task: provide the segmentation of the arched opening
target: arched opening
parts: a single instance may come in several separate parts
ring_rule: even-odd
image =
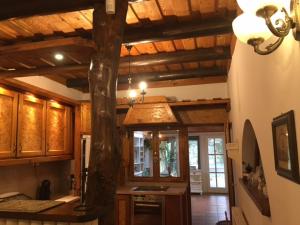
[[[244,124],[243,136],[242,147],[242,155],[243,169],[243,173],[246,173],[255,172],[256,168],[262,165],[260,157],[260,153],[258,144],[256,136],[250,120],[246,120]]]
[[[246,120],[244,124],[243,136],[242,145],[242,152],[243,174],[243,179],[240,180],[242,185],[262,214],[262,215],[269,216],[269,218],[271,214],[267,190],[267,186],[264,173],[262,162],[260,155],[260,151],[257,139],[252,125],[250,120]]]

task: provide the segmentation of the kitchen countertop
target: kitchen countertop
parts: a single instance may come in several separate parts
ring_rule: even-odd
[[[165,191],[134,191],[135,188],[139,186],[158,186],[160,185],[150,184],[140,184],[140,182],[137,186],[137,184],[130,184],[123,186],[117,188],[117,194],[121,194],[140,195],[181,195],[185,193],[187,188],[187,184],[179,184],[181,185],[175,184],[169,184],[169,183],[161,185],[162,186],[169,186],[169,188]]]
[[[92,211],[85,211],[87,212],[79,211],[75,211],[73,210],[75,207],[80,205],[80,201],[72,201],[74,202],[64,203],[56,207],[37,213],[21,212],[9,212],[1,211],[0,214],[0,218],[5,218],[20,219],[29,220],[48,221],[67,222],[71,223],[82,222],[86,222],[91,221],[98,218],[99,216],[98,214]]]

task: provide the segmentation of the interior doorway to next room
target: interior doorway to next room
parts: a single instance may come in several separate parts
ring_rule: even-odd
[[[221,220],[225,220],[225,210],[229,216],[229,207],[227,177],[227,164],[225,148],[225,137],[224,132],[202,132],[201,129],[194,129],[189,129],[189,154],[190,176],[191,197],[192,209],[192,219],[193,225],[199,225],[203,224],[208,225],[214,225]]]

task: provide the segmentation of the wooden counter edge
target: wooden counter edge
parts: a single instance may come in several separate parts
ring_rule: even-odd
[[[65,203],[56,207],[37,213],[19,212],[10,212],[0,211],[0,218],[3,219],[15,219],[28,220],[45,221],[66,222],[73,223],[84,222],[88,222],[99,218],[101,215],[95,212],[91,211],[84,212],[82,211],[74,211],[75,206],[79,206],[80,202],[78,201],[74,201],[76,202]]]

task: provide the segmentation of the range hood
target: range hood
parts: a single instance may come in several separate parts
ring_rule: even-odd
[[[123,123],[123,124],[127,126],[144,125],[161,125],[168,124],[166,125],[175,124],[178,122],[172,111],[172,110],[167,102],[167,100],[164,101],[166,102],[161,101],[158,103],[152,103],[148,102],[135,104],[131,107],[129,109],[126,115],[126,117]]]

